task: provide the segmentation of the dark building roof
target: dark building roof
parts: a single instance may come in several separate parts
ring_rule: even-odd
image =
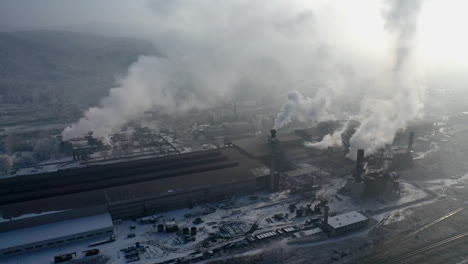
[[[72,209],[141,198],[148,196],[163,196],[178,192],[245,181],[255,182],[255,176],[249,171],[253,168],[264,166],[260,162],[250,158],[234,148],[225,148],[214,150],[196,152],[168,157],[156,158],[98,166],[92,168],[76,169],[64,172],[37,174],[32,177],[27,176],[28,180],[41,185],[37,188],[22,177],[17,177],[16,185],[21,183],[28,185],[23,188],[13,189],[15,182],[10,179],[7,184],[10,192],[3,191],[0,195],[0,200],[3,204],[0,208],[0,213],[5,217],[12,217],[24,214]]]
[[[241,139],[231,141],[232,144],[245,153],[251,157],[259,159],[270,156],[272,150],[270,145],[268,142],[267,137],[263,136],[252,137]],[[280,147],[283,148],[298,146],[303,147],[304,138],[298,134],[294,132],[290,132],[286,133],[282,133],[277,135],[277,139],[280,143]]]
[[[248,137],[250,138],[246,138],[232,141],[231,143],[238,148],[251,157],[256,158],[261,158],[270,155],[271,151],[271,149],[265,137]]]

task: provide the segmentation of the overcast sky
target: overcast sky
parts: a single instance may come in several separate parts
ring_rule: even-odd
[[[150,14],[146,5],[146,0],[81,0],[77,1],[71,0],[2,0],[0,3],[0,24],[14,26],[21,28],[53,27],[63,24],[78,24],[92,22],[121,23],[126,23],[136,24],[147,23]]]
[[[59,29],[111,34],[116,35],[151,38],[152,33],[161,32],[166,27],[170,28],[174,23],[184,23],[188,26],[200,24],[193,19],[204,19],[204,17],[186,17],[184,11],[192,6],[200,9],[200,14],[205,14],[203,9],[210,8],[217,12],[223,12],[222,8],[229,8],[229,5],[219,4],[215,1],[199,0],[195,1],[187,0],[183,1],[179,0],[0,0],[0,30]],[[466,13],[468,6],[468,1],[458,0],[423,0],[424,4],[419,19],[418,49],[422,56],[421,60],[430,72],[436,72],[442,70],[458,76],[465,75],[468,58],[468,37],[465,33],[468,20]],[[321,28],[323,35],[334,34],[337,41],[345,39],[352,44],[370,43],[364,50],[380,46],[382,33],[386,30],[382,27],[382,9],[380,5],[391,0],[351,0],[341,1],[333,0],[275,1],[275,5],[268,1],[253,1],[239,0],[238,3],[247,3],[244,12],[250,9],[247,4],[263,5],[265,12],[277,7],[281,3],[283,9],[287,9],[287,5],[296,5],[293,9],[299,12],[302,7],[305,14],[311,10],[315,16],[322,16],[323,20],[330,24],[330,32],[326,32],[326,26]],[[177,17],[170,19],[166,18],[173,15],[171,8],[177,8],[182,10]],[[316,3],[326,3],[331,7],[319,9],[315,8]],[[328,12],[335,15],[327,16],[324,12]],[[256,11],[262,10],[256,6]],[[258,19],[262,19],[260,12]],[[182,28],[178,24],[176,29]],[[190,15],[198,12],[189,12]],[[196,34],[197,29],[192,28]]]
[[[426,87],[468,90],[468,37],[466,33],[468,1],[454,0],[72,0],[0,0],[0,25],[5,30],[24,29],[60,29],[145,38],[153,42],[163,57],[142,57],[130,67],[127,75],[100,105],[89,109],[83,118],[65,132],[65,136],[79,136],[91,131],[100,136],[108,135],[130,121],[138,118],[146,111],[159,107],[170,113],[210,107],[227,98],[278,96],[291,90],[298,90],[310,97],[300,101],[308,105],[305,116],[316,121],[326,118],[355,119],[363,124],[351,143],[371,152],[392,141],[395,131],[405,127],[406,122],[420,116],[425,102]]]

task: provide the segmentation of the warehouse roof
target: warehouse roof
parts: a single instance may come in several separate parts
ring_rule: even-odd
[[[321,171],[322,170],[318,168],[313,166],[309,166],[309,167],[298,169],[286,172],[284,173],[289,177],[295,177],[304,175],[314,173]]]
[[[331,217],[328,218],[328,225],[335,229],[336,229],[353,224],[368,220],[368,218],[356,211],[352,211],[350,212],[338,215]]]
[[[254,174],[257,177],[261,177],[266,176],[271,174],[270,169],[269,167],[265,166],[262,167],[254,168],[249,171]]]
[[[250,138],[246,138],[232,141],[231,143],[253,158],[260,158],[271,154],[271,148],[266,139],[267,138],[261,137],[248,137]]]
[[[59,187],[65,191],[69,190],[76,192],[58,196],[52,188],[50,197],[3,205],[0,206],[0,215],[4,218],[17,217],[25,214],[40,213],[50,211],[58,211],[76,208],[82,208],[110,203],[151,196],[163,196],[185,191],[248,181],[255,181],[255,176],[250,170],[264,165],[258,161],[251,158],[234,148],[224,148],[216,150],[199,152],[188,155],[181,155],[176,161],[183,160],[186,165],[181,162],[172,162],[142,170],[132,167],[127,178],[117,179],[101,179],[100,186],[95,182],[78,183]],[[49,189],[36,191],[48,194]],[[28,195],[32,193],[24,193]]]
[[[312,229],[303,231],[300,231],[292,234],[295,236],[293,237],[300,238],[306,237],[318,234],[322,232],[323,232],[321,228],[316,228]]]
[[[218,175],[224,176],[224,174],[235,177],[248,177],[249,169],[262,166],[258,161],[253,160],[234,148],[223,148],[214,150],[195,152],[167,157],[148,159],[82,168],[43,174],[24,176],[1,180],[2,190],[0,190],[0,204],[8,204],[18,202],[27,201],[95,190],[100,190],[114,187],[188,175],[193,175],[192,179],[197,183],[198,177],[217,171]],[[219,173],[222,169],[224,173]]]
[[[0,242],[1,248],[7,248],[39,242],[57,238],[69,236],[106,228],[112,227],[113,223],[109,212],[96,215],[72,219],[28,228],[19,229],[12,231],[0,233]]]
[[[271,146],[268,142],[268,138],[265,136],[258,136],[256,137],[252,137],[230,141],[230,142],[245,153],[254,158],[260,158],[271,155]],[[303,149],[302,143],[305,139],[296,133],[292,132],[288,132],[286,133],[277,134],[277,138],[281,146],[288,145],[291,147],[291,145],[300,145]]]

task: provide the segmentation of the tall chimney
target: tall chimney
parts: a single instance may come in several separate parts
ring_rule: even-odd
[[[273,141],[277,138],[276,137],[277,130],[273,129],[270,130],[272,142]]]
[[[361,177],[364,172],[364,150],[362,149],[358,149],[357,151],[356,170],[354,174],[356,181],[360,182],[362,178],[363,177]]]
[[[276,160],[277,150],[276,135],[277,131],[275,129],[271,129],[270,131],[271,135],[270,142],[271,152],[271,156],[270,177],[270,191],[275,192],[279,190],[279,176],[276,172]]]
[[[409,154],[412,150],[414,138],[414,132],[410,132],[409,137],[408,148],[408,152]]]
[[[325,205],[324,210],[323,224],[323,228],[325,229],[326,232],[328,229],[328,224],[329,210],[329,206],[327,205]]]
[[[362,164],[364,161],[364,153],[365,153],[363,149],[358,149],[357,152],[357,164]]]

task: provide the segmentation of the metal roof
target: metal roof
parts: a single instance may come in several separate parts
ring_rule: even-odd
[[[260,177],[270,175],[270,168],[265,166],[264,167],[254,168],[249,171],[257,177]]]
[[[309,167],[298,169],[286,172],[284,173],[289,177],[295,177],[308,174],[315,173],[320,171],[322,170],[318,168],[313,166],[309,166]]]
[[[0,233],[0,242],[1,248],[7,248],[54,239],[83,233],[106,228],[113,228],[113,223],[109,212],[97,215],[67,220],[54,223],[27,228],[19,229],[12,231]]]
[[[55,195],[45,198],[3,205],[0,206],[0,215],[4,218],[16,217],[27,214],[40,213],[51,211],[58,211],[124,201],[132,199],[169,195],[190,190],[208,188],[236,183],[255,181],[255,176],[250,170],[264,165],[260,162],[251,158],[234,148],[230,147],[211,151],[207,151],[182,155],[177,159],[190,157],[204,154],[220,152],[220,160],[211,161],[204,164],[198,164],[199,159],[191,160],[195,162],[189,166],[182,167],[181,162],[177,162],[175,168],[156,168],[152,171],[138,171],[138,167],[130,167],[131,177],[122,177],[122,179],[148,177],[145,181],[137,182],[118,182],[110,186],[104,186],[100,188],[62,195]],[[154,175],[164,172],[169,173],[171,177],[158,178]],[[105,183],[113,183],[116,179],[101,179]],[[69,185],[60,188],[76,187],[73,182]],[[118,164],[120,170],[128,169],[124,167]],[[94,181],[85,183],[95,186]],[[50,190],[38,190],[38,192],[46,192]],[[110,172],[118,173],[119,170],[114,170]],[[93,176],[99,177],[101,175],[93,174]],[[231,166],[217,166],[227,164]]]
[[[231,141],[231,143],[252,157],[256,158],[260,158],[271,154],[271,148],[267,141],[265,137],[249,137],[251,138],[247,138]]]
[[[356,211],[352,211],[350,212],[338,215],[331,217],[328,218],[328,225],[335,229],[336,229],[353,224],[368,220],[368,218]]]
[[[315,228],[310,230],[300,231],[292,234],[297,238],[300,238],[310,236],[323,232],[321,228]]]

